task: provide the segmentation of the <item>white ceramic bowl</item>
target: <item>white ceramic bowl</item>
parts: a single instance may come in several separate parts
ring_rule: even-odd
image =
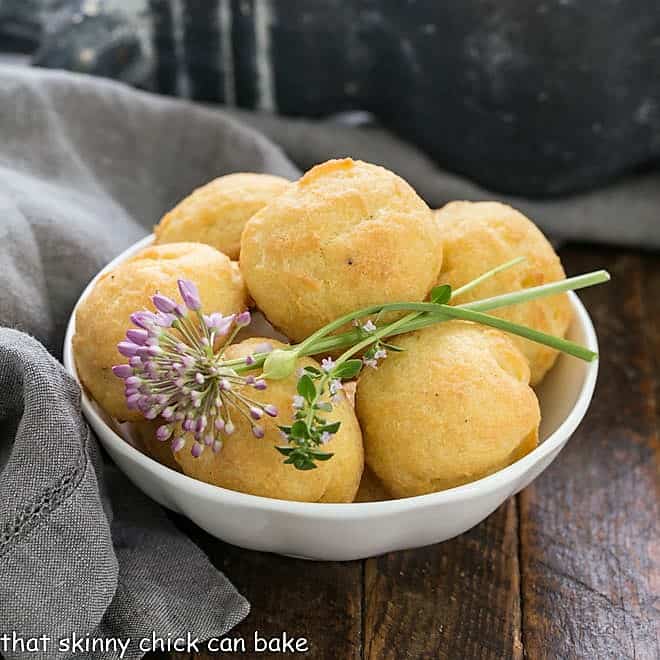
[[[105,415],[83,390],[82,409],[94,431],[115,462],[136,486],[165,507],[186,516],[215,537],[242,547],[318,560],[352,560],[444,541],[466,531],[484,519],[510,497],[525,487],[550,465],[584,417],[594,390],[598,367],[597,361],[589,364],[562,354],[538,390],[542,414],[539,446],[526,456],[510,466],[478,481],[437,493],[398,500],[373,503],[325,504],[291,502],[249,495],[206,484],[169,469],[135,449],[126,438],[126,432]],[[568,337],[595,351],[597,347],[596,335],[588,314],[576,295],[570,293],[574,318]],[[75,308],[67,329],[64,348],[64,363],[69,373],[79,382],[72,353],[72,339],[75,329]],[[101,272],[110,269],[153,241],[151,235],[122,253]],[[81,301],[93,285],[94,279],[82,294]]]

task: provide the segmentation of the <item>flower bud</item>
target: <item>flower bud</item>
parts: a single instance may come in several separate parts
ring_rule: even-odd
[[[152,295],[152,301],[155,307],[161,312],[166,314],[170,314],[174,313],[177,308],[177,303],[170,298],[159,293]]]
[[[176,453],[182,450],[185,446],[186,442],[185,437],[180,436],[171,441],[171,450]]]
[[[251,322],[251,316],[250,312],[246,310],[237,315],[236,319],[236,323],[237,327],[244,327],[248,326]]]
[[[278,413],[278,411],[277,407],[271,404],[268,404],[264,406],[264,412],[271,417],[277,417]]]
[[[118,352],[127,357],[133,357],[137,352],[139,347],[135,344],[131,342],[127,341],[121,341],[117,346]]]
[[[122,364],[118,365],[113,365],[112,370],[113,374],[118,377],[124,379],[131,377],[133,373],[133,368],[128,364]]]
[[[132,328],[126,331],[126,336],[128,340],[136,344],[141,345],[145,344],[149,336],[148,332],[144,329]]]
[[[156,433],[156,437],[159,441],[164,442],[169,439],[172,434],[173,430],[171,426],[167,425],[162,425],[158,427]]]
[[[197,287],[193,282],[189,280],[179,279],[177,283],[182,298],[185,304],[190,310],[195,311],[201,309],[201,301]]]
[[[275,380],[283,379],[289,377],[295,370],[298,357],[297,353],[293,350],[281,349],[276,349],[266,357],[263,367],[263,376],[268,379]]]
[[[151,312],[145,310],[143,311],[138,311],[131,314],[130,319],[133,324],[137,326],[146,330],[150,329],[156,321],[156,315]]]

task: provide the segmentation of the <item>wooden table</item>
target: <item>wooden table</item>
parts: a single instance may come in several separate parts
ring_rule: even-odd
[[[658,436],[660,401],[660,257],[656,254],[570,245],[560,252],[569,275],[605,267],[612,273],[613,282],[581,293],[599,333],[601,354],[600,375],[595,397],[586,419],[551,467],[533,484],[468,533],[442,544],[354,562],[318,564],[244,550],[218,542],[184,521],[180,522],[252,604],[251,614],[228,637],[280,636],[283,632],[310,640],[308,657],[333,660],[402,658],[494,659],[515,658],[656,659],[660,657],[660,450]],[[284,657],[262,653],[253,657]]]

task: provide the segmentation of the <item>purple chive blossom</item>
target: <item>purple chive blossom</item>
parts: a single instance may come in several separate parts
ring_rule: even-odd
[[[112,371],[114,375],[120,378],[124,379],[128,378],[133,375],[133,368],[128,364],[119,364],[121,365],[116,365],[112,367]]]
[[[271,404],[266,404],[263,409],[265,413],[271,417],[277,417],[279,413],[278,408],[275,406]]]
[[[175,314],[161,312],[155,315],[155,325],[160,327],[165,328],[171,327],[176,319]]]
[[[250,312],[246,310],[240,313],[236,318],[236,327],[244,327],[248,326],[251,322],[251,316]]]
[[[168,440],[171,436],[173,431],[172,427],[168,425],[162,425],[158,427],[156,433],[156,437],[158,441],[164,442]]]
[[[253,355],[247,355],[245,359],[245,364],[248,366],[250,366],[254,364],[255,363],[255,359]]]
[[[150,330],[152,326],[156,323],[157,316],[153,313],[145,310],[146,311],[138,311],[133,313],[130,318],[131,322],[138,327],[146,330]]]
[[[180,436],[171,441],[171,449],[173,453],[177,453],[183,449],[186,444],[186,440],[184,436]]]
[[[179,279],[177,283],[182,298],[185,304],[190,310],[195,311],[199,310],[201,307],[201,301],[197,287],[193,282],[189,280]]]
[[[123,355],[127,357],[131,357],[135,356],[137,352],[140,347],[132,342],[126,341],[121,341],[117,346],[118,351]]]
[[[177,309],[177,303],[170,298],[159,293],[155,293],[151,299],[153,303],[157,310],[165,314],[170,314],[174,313]]]
[[[131,410],[138,409],[138,404],[140,400],[141,396],[139,393],[134,393],[126,397],[127,407]]]
[[[203,315],[203,319],[206,325],[210,330],[214,330],[218,336],[222,336],[227,335],[236,317],[234,314],[226,316],[216,312],[209,315]]]
[[[327,357],[322,359],[321,366],[323,370],[327,373],[329,373],[334,368],[335,364],[333,359],[329,357]]]
[[[197,287],[191,281],[179,280],[179,290],[185,306],[159,293],[151,298],[158,312],[136,311],[130,318],[135,327],[127,329],[127,338],[117,345],[119,352],[129,359],[129,364],[119,364],[112,367],[113,374],[124,381],[126,403],[130,409],[139,411],[148,419],[162,418],[163,423],[157,427],[156,436],[159,441],[169,441],[173,452],[180,452],[194,438],[189,446],[192,456],[199,457],[206,446],[219,453],[223,445],[223,437],[234,433],[235,426],[231,419],[232,408],[252,420],[252,433],[259,438],[265,437],[265,429],[255,421],[278,416],[276,406],[253,401],[247,388],[267,389],[263,377],[243,376],[235,363],[226,363],[224,353],[236,330],[250,324],[250,312],[225,316],[218,313],[202,314]],[[272,345],[264,343],[260,346],[262,352],[272,351]],[[209,332],[214,338],[225,337],[224,341],[210,341]]]
[[[139,328],[130,328],[126,333],[126,339],[138,345],[142,345],[146,343],[148,338],[149,338],[149,334],[147,330]]]

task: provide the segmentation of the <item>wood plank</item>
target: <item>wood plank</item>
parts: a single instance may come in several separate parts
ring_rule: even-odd
[[[643,292],[642,307],[643,332],[647,345],[647,350],[650,357],[650,364],[651,372],[654,376],[653,380],[655,401],[656,433],[660,433],[660,254],[655,254],[642,255],[642,288]],[[658,591],[660,592],[660,579],[659,577]]]
[[[217,568],[223,571],[236,587],[251,603],[251,611],[247,618],[229,633],[228,638],[245,638],[247,653],[223,653],[222,657],[272,659],[282,658],[288,655],[264,652],[255,653],[253,640],[255,631],[265,638],[281,637],[284,631],[288,637],[307,638],[309,645],[308,657],[333,660],[356,660],[362,656],[362,597],[363,571],[361,562],[313,562],[246,550],[220,542],[185,520],[177,517],[177,523],[207,554]],[[153,654],[149,658],[169,657],[173,660],[187,660],[190,656],[179,654],[160,656]],[[219,654],[199,653],[192,656],[197,660],[215,657]]]
[[[365,566],[365,611],[364,622],[365,658],[400,660],[404,658],[474,658],[499,660],[509,658],[521,658],[518,553],[518,523],[516,503],[512,498],[485,521],[467,533],[445,543],[416,550],[394,553],[368,560]]]
[[[570,274],[606,267],[613,273],[612,283],[583,292],[582,297],[593,318],[600,340],[600,375],[595,398],[586,419],[554,464],[520,496],[523,641],[528,658],[593,658],[660,658],[657,635],[658,551],[660,545],[658,460],[660,456],[656,434],[651,358],[639,327],[643,320],[640,257],[632,253],[594,248],[570,247],[562,251],[562,258]]]

